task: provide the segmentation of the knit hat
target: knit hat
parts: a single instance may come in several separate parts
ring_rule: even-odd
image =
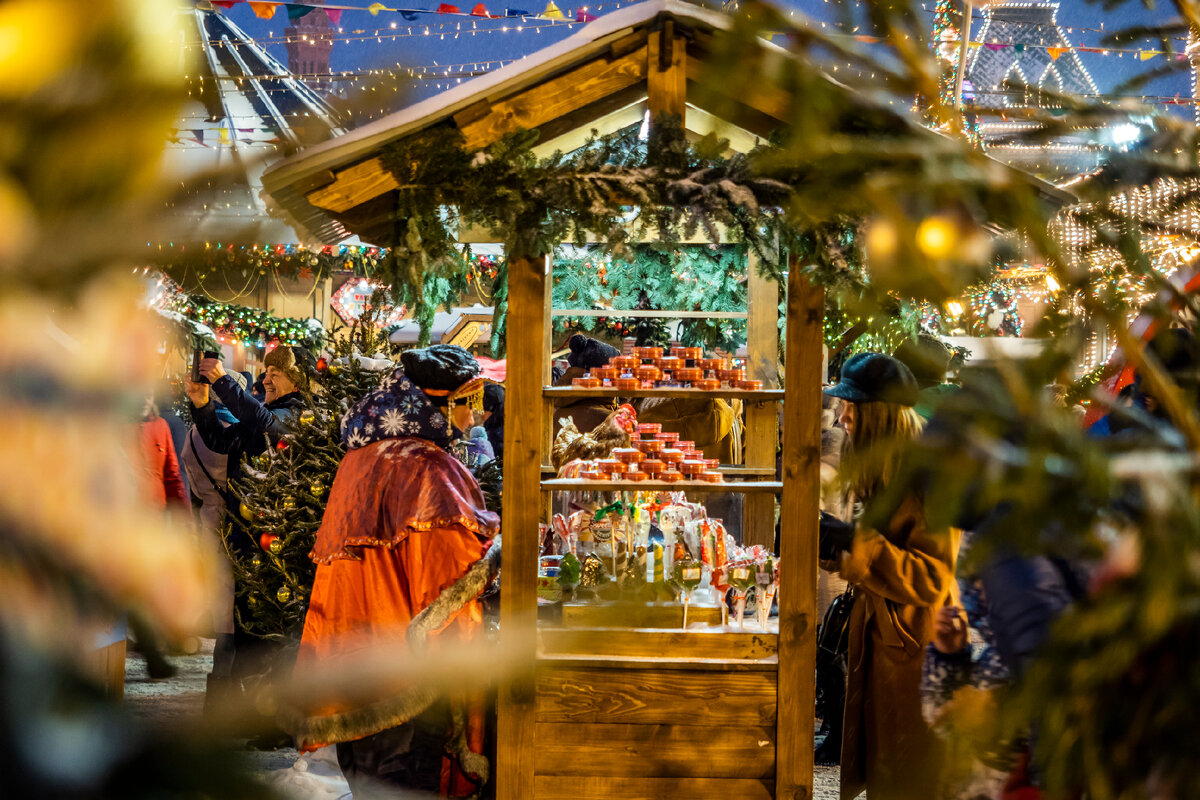
[[[264,367],[273,367],[284,373],[287,378],[298,388],[308,388],[308,377],[311,371],[311,355],[304,348],[297,346],[285,346],[281,345],[270,351],[264,358]]]
[[[569,364],[573,367],[588,369],[605,366],[611,358],[620,355],[620,351],[614,347],[598,340],[579,334],[574,334],[567,342],[570,352],[567,358]]]
[[[909,407],[914,406],[918,399],[918,386],[911,370],[902,362],[895,358],[878,353],[860,353],[847,360],[843,366],[839,383],[824,390],[825,394],[858,403],[873,402],[890,402]]]
[[[465,349],[456,345],[439,344],[424,348],[404,351],[400,356],[405,375],[423,391],[433,390],[441,393],[452,392],[481,374],[481,367],[477,360]]]
[[[943,383],[952,358],[951,350],[937,337],[926,333],[921,333],[914,339],[905,340],[894,352],[894,357],[908,366],[921,389],[929,388]]]

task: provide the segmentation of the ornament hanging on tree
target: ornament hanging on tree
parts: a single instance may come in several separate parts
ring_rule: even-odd
[[[265,551],[271,551],[271,547],[278,539],[277,535],[268,532],[260,535],[260,539],[259,540],[261,549]]]
[[[249,608],[253,609],[257,607],[259,603],[258,597],[251,595],[247,598],[247,604]]]
[[[271,554],[278,555],[282,553],[283,549],[282,540],[277,537],[275,537],[269,544],[268,548]]]
[[[287,443],[286,439],[281,439],[276,446],[277,450],[281,452],[285,451],[288,447],[288,443]]]
[[[255,465],[261,470],[265,470],[271,466],[271,459],[268,453],[264,452],[255,457]]]
[[[279,602],[284,603],[288,602],[291,598],[292,594],[290,590],[287,586],[283,586],[276,592],[276,598]]]
[[[306,409],[299,414],[298,419],[301,425],[308,426],[312,425],[316,418],[315,413],[311,410]]]
[[[239,513],[242,518],[248,521],[253,520],[253,511],[243,500],[239,505]]]
[[[262,568],[263,562],[260,556],[256,554],[251,559],[250,564],[255,570]]]
[[[287,511],[295,510],[297,507],[296,499],[291,496],[285,496],[282,501],[282,508]]]
[[[314,498],[319,499],[325,494],[325,487],[322,483],[314,482],[309,486],[310,493]]]

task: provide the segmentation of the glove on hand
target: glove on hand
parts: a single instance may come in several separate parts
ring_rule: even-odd
[[[856,527],[852,524],[844,522],[825,512],[820,512],[818,553],[821,560],[830,561],[840,559],[842,552],[850,549]]]

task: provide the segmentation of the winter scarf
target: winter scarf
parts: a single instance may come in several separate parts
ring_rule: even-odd
[[[403,368],[397,368],[382,379],[377,389],[363,398],[344,415],[341,424],[342,441],[348,449],[354,449],[387,439],[403,437],[414,437],[427,440],[446,450],[450,442],[450,425],[446,417],[427,395],[406,376]]]

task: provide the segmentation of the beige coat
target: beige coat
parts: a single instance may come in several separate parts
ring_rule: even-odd
[[[919,690],[925,646],[933,639],[935,613],[955,594],[954,575],[960,531],[928,531],[920,499],[909,497],[899,508],[883,531],[858,531],[851,551],[843,555],[839,572],[858,589],[850,621],[849,670],[841,760],[841,799],[850,800],[867,788],[869,800],[928,800],[935,797],[940,770],[940,745],[923,720]]]

